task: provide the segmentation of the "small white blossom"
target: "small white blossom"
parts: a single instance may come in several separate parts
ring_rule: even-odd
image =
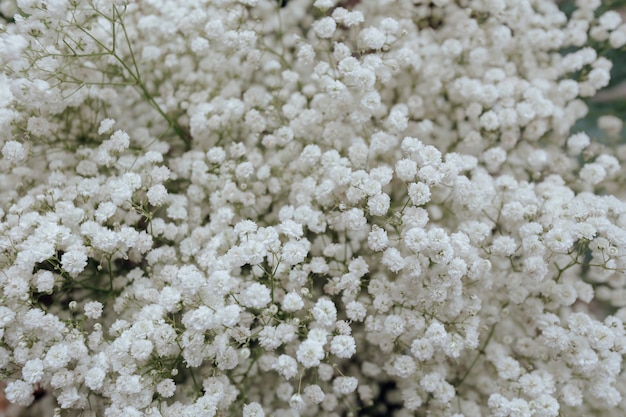
[[[265,417],[265,414],[261,405],[257,402],[251,402],[253,403],[246,404],[243,408],[243,417]]]
[[[296,293],[292,291],[285,295],[281,304],[283,309],[288,312],[294,312],[299,310],[304,307],[304,303],[301,297]]]
[[[101,317],[103,310],[103,306],[100,302],[96,301],[93,301],[86,303],[84,307],[85,315],[89,318],[93,319],[97,319]]]
[[[262,284],[258,283],[252,283],[242,294],[240,301],[246,306],[254,308],[259,309],[264,307],[271,302],[271,295],[270,291],[267,287]]]
[[[296,353],[297,359],[303,365],[307,368],[315,367],[319,365],[324,357],[324,350],[323,345],[319,342],[311,340],[304,340],[299,346]]]
[[[113,119],[109,118],[104,118],[100,123],[98,130],[98,135],[102,135],[110,131],[115,124],[117,122]]]
[[[5,159],[12,162],[18,163],[23,161],[26,157],[26,151],[23,145],[19,142],[12,140],[11,141],[7,141],[4,145],[2,149],[2,154]]]
[[[333,380],[333,389],[337,394],[346,395],[351,393],[355,391],[358,385],[358,380],[353,377],[340,376]]]
[[[157,393],[163,397],[164,398],[169,398],[173,396],[176,390],[176,386],[173,380],[169,378],[163,380],[157,384],[156,389]]]
[[[282,354],[278,357],[273,367],[276,371],[288,380],[292,378],[297,375],[298,368],[296,360],[290,356]]]
[[[168,193],[166,188],[161,184],[155,184],[148,189],[146,195],[150,204],[154,206],[159,206],[165,203],[167,199]]]
[[[340,358],[349,358],[353,356],[356,352],[356,344],[352,336],[344,335],[339,335],[332,338],[330,345],[330,352],[336,356]]]
[[[320,324],[327,327],[333,327],[337,319],[337,309],[334,303],[330,300],[326,298],[320,298],[314,306],[311,312],[316,321]]]
[[[316,34],[321,38],[328,38],[332,37],[335,31],[337,26],[335,20],[330,17],[325,17],[318,21],[313,24],[313,28]]]
[[[360,33],[360,39],[363,45],[367,48],[377,50],[381,49],[385,43],[386,40],[385,33],[374,27],[364,28]]]

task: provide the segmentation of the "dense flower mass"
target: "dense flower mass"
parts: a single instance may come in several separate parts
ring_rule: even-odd
[[[577,415],[623,416],[626,412],[626,326],[626,145],[620,141],[622,119],[605,114],[594,132],[579,129],[591,99],[610,82],[612,63],[606,56],[626,46],[626,26],[619,13],[597,0],[578,0],[561,9],[552,0],[19,0],[1,2],[0,52],[0,370],[7,399],[16,407],[54,407],[54,415],[95,417],[334,416],[551,417]]]

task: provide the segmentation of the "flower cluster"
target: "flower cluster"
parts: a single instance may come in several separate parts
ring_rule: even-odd
[[[612,65],[605,52],[626,47],[626,22],[598,0],[579,0],[567,14],[550,0],[341,1],[337,0],[182,0],[19,0],[1,5],[0,70],[0,371],[7,399],[17,407],[54,406],[56,416],[111,417],[385,415],[553,417],[564,415],[623,416],[626,411],[626,374],[621,367],[626,350],[626,145],[618,143],[623,121],[608,114],[598,124],[610,139],[602,141],[577,127],[596,92],[609,85]]]

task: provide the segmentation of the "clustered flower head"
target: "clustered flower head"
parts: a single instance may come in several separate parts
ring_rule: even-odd
[[[299,0],[184,0],[21,0],[1,3],[0,54],[0,373],[7,399],[18,407],[52,406],[58,416],[111,417],[389,415],[552,417],[571,415],[623,416],[626,411],[626,375],[621,364],[626,353],[626,170],[626,145],[601,141],[575,124],[588,113],[587,101],[609,84],[612,65],[605,52],[626,46],[626,23],[598,0],[578,1],[567,15],[551,0],[375,1]],[[622,120],[607,114],[598,125],[611,137],[620,137]]]

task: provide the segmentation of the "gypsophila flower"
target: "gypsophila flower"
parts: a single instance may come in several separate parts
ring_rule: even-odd
[[[356,344],[352,336],[344,335],[339,335],[332,338],[330,345],[330,352],[334,355],[340,358],[349,358],[353,356],[356,352]]]
[[[85,316],[92,319],[97,319],[101,317],[103,310],[103,306],[100,302],[96,301],[92,301],[87,303],[86,303],[84,307]]]
[[[168,378],[163,380],[157,384],[156,389],[156,390],[162,397],[167,398],[171,397],[175,394],[176,386],[173,380]]]
[[[271,302],[271,297],[270,290],[265,286],[261,284],[257,283],[252,283],[242,294],[242,302],[247,306],[259,309],[264,307]]]
[[[599,0],[552,2],[465,1],[398,2],[394,8],[372,2],[235,0],[230,2],[128,3],[51,1],[0,4],[0,269],[0,359],[7,400],[34,413],[46,404],[58,404],[55,413],[117,416],[240,415],[343,415],[374,410],[381,415],[492,416],[624,415],[625,270],[626,221],[623,124],[614,108],[621,89],[616,50],[626,44],[626,25],[615,6]]]
[[[282,354],[278,357],[273,367],[276,371],[282,375],[287,379],[291,379],[292,377],[296,376],[298,369],[296,360],[290,356]]]
[[[385,34],[377,28],[373,27],[363,29],[360,33],[360,39],[363,44],[366,48],[373,49],[377,50],[382,48],[386,41]]]
[[[18,380],[7,383],[5,390],[6,399],[12,403],[16,404],[23,407],[28,407],[35,399],[33,394],[34,390],[32,385],[22,380]]]
[[[417,183],[410,183],[408,187],[408,194],[412,204],[416,206],[424,205],[426,203],[430,200],[431,194],[430,188],[424,183],[421,182]]]
[[[367,313],[365,307],[360,302],[356,301],[350,301],[346,306],[346,313],[349,319],[356,321],[363,321]]]
[[[309,385],[304,388],[304,398],[308,401],[314,404],[318,404],[322,402],[326,396],[319,385]]]
[[[265,414],[262,407],[259,403],[255,402],[251,402],[253,403],[246,404],[243,408],[243,417],[263,417],[266,415]]]
[[[114,125],[116,123],[114,119],[108,118],[101,120],[98,130],[98,135],[102,135],[105,133],[109,132]]]
[[[433,344],[429,341],[425,339],[415,339],[411,345],[411,352],[418,360],[422,361],[426,361],[432,358],[434,352],[434,348]]]
[[[351,393],[355,391],[358,385],[358,380],[353,377],[349,377],[341,376],[333,379],[333,388],[335,392],[339,394],[346,395]]]
[[[289,407],[297,412],[301,412],[305,410],[306,406],[304,400],[300,394],[293,394],[289,400]]]
[[[6,142],[2,148],[2,154],[5,159],[12,162],[19,162],[23,161],[26,157],[26,151],[23,145],[19,142],[11,140]]]
[[[303,308],[304,303],[301,297],[297,293],[293,292],[288,292],[284,297],[281,304],[283,309],[288,312],[294,312],[299,310]]]
[[[325,298],[320,298],[314,306],[311,312],[316,321],[320,324],[324,326],[329,327],[334,326],[337,318],[337,311],[336,307],[332,301]]]
[[[324,356],[324,351],[323,346],[320,342],[308,339],[302,342],[298,348],[296,354],[298,362],[299,362],[307,368],[315,367],[319,365]]]
[[[579,174],[582,181],[592,185],[596,185],[603,181],[607,175],[606,170],[601,164],[597,163],[589,163],[584,165]]]
[[[313,24],[313,28],[316,34],[321,38],[328,38],[332,37],[332,36],[335,31],[337,26],[335,20],[330,17],[325,17],[318,21]]]
[[[392,272],[397,273],[405,267],[406,261],[398,249],[394,248],[387,248],[384,252],[381,260],[382,264],[388,267]]]
[[[568,138],[567,141],[568,150],[571,154],[576,155],[578,154],[590,144],[590,139],[588,135],[584,132],[580,132]]]
[[[44,365],[41,359],[36,358],[27,361],[22,369],[22,376],[25,382],[32,384],[39,382],[43,378],[44,374]]]
[[[168,195],[167,190],[164,185],[160,184],[155,184],[149,188],[146,194],[147,198],[151,205],[155,206],[159,206],[165,203]]]

